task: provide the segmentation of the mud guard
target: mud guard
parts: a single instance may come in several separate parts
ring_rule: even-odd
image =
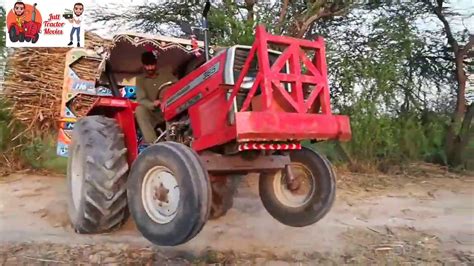
[[[112,118],[116,119],[119,126],[122,130],[124,135],[124,139],[127,150],[127,160],[130,166],[136,158],[138,154],[138,150],[137,135],[134,115],[134,111],[138,104],[131,101],[127,99],[119,98],[103,97],[105,98],[98,98],[97,100],[87,114],[88,116],[95,115],[101,115]]]

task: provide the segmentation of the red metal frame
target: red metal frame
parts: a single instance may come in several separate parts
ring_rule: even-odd
[[[261,141],[317,139],[337,139],[343,141],[350,140],[351,136],[350,122],[348,116],[333,115],[331,109],[326,65],[324,40],[320,37],[313,41],[292,38],[285,36],[275,36],[266,32],[264,27],[260,25],[256,31],[256,39],[250,51],[237,81],[233,87],[230,98],[226,98],[227,89],[222,85],[218,88],[213,86],[223,83],[223,79],[220,75],[209,81],[209,85],[206,89],[205,99],[188,109],[195,136],[193,148],[198,151],[234,140],[239,142],[254,141]],[[235,124],[229,125],[227,121],[227,117],[232,107],[236,96],[255,56],[258,56],[259,71],[253,84],[247,95],[241,108],[235,115]],[[268,48],[270,44],[282,45],[287,47],[271,67],[268,56]],[[305,100],[303,86],[314,86],[313,90]],[[226,62],[225,54],[222,54],[210,62]],[[286,91],[283,86],[283,82],[292,83],[292,93]],[[290,73],[280,73],[288,61]],[[308,58],[307,52],[314,52],[314,58]],[[307,68],[306,73],[302,73],[301,64]],[[171,93],[177,92],[179,85],[175,88]],[[259,88],[261,95],[255,96]],[[207,63],[208,68],[214,63]],[[191,96],[198,92],[190,92]],[[220,90],[211,94],[216,89]]]
[[[249,56],[246,61],[239,77],[234,87],[228,106],[230,108],[232,102],[239,90],[244,78],[247,74],[253,57],[257,55],[259,59],[259,73],[242,107],[241,112],[247,111],[254,95],[258,87],[262,87],[262,98],[263,102],[261,111],[270,111],[273,104],[275,104],[274,97],[275,92],[279,93],[289,103],[293,110],[285,110],[288,112],[307,113],[313,106],[317,102],[321,108],[322,114],[331,115],[329,91],[327,76],[324,41],[322,37],[318,37],[315,41],[311,41],[283,36],[274,36],[266,32],[264,26],[258,26],[256,32],[256,40],[253,45]],[[284,45],[288,46],[271,67],[268,58],[268,44]],[[315,85],[315,88],[308,99],[304,99],[303,94],[303,84]],[[294,89],[291,94],[284,90],[281,82],[291,82]],[[280,71],[288,60],[290,68],[290,73],[286,74],[280,73]],[[309,59],[304,50],[316,53],[312,61]],[[301,64],[307,67],[309,73],[305,74],[301,74]],[[315,114],[320,110],[315,110]]]

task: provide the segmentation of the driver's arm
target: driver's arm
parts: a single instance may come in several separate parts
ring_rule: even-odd
[[[150,110],[154,110],[155,109],[155,105],[154,104],[147,96],[146,90],[145,90],[142,78],[137,78],[136,81],[136,97],[139,104],[145,107]]]

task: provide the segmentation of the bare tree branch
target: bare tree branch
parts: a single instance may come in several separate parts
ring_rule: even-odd
[[[466,56],[473,47],[474,45],[474,35],[470,35],[469,37],[469,41],[468,42],[462,49],[461,54],[462,52],[462,57]]]
[[[283,23],[287,13],[288,8],[289,0],[283,0],[283,3],[281,11],[279,18],[278,24],[278,28],[279,26],[280,28]]]
[[[459,45],[457,41],[455,39],[450,26],[444,14],[442,13],[443,9],[443,4],[444,0],[437,0],[437,6],[434,6],[431,2],[431,0],[422,0],[427,6],[431,8],[434,13],[442,23],[448,40],[448,42],[452,47],[454,52],[457,53],[459,49]]]
[[[317,21],[323,18],[336,16],[343,15],[347,12],[348,9],[344,7],[335,7],[334,5],[329,8],[325,7],[323,7],[315,14],[311,16],[302,23],[298,30],[297,37],[301,38],[302,37],[304,36],[306,32],[310,27],[313,24]]]
[[[255,14],[254,7],[256,3],[256,0],[245,0],[245,7],[247,10],[247,21],[254,21]]]

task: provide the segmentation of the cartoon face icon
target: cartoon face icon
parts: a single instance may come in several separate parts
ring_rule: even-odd
[[[22,2],[16,2],[14,5],[14,12],[16,16],[22,16],[24,14],[25,10],[25,4]]]
[[[81,16],[83,12],[84,8],[82,3],[76,3],[74,6],[74,12],[76,16]]]

